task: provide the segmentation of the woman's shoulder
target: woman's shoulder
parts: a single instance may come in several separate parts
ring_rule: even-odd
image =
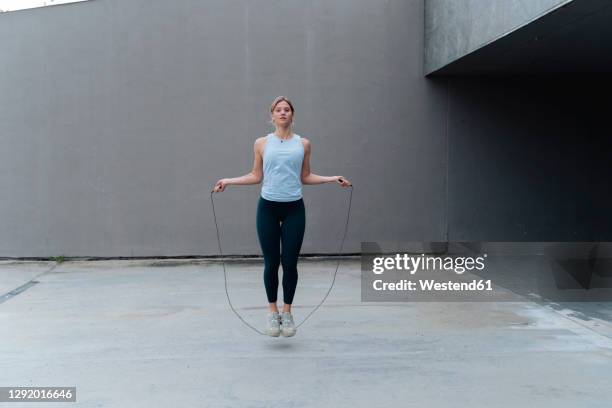
[[[257,138],[254,143],[254,149],[260,153],[261,154],[263,154],[268,136],[263,136]]]
[[[257,138],[254,143],[257,145],[265,143],[265,142],[268,138],[269,135],[265,135],[267,136],[262,136]]]
[[[302,136],[298,136],[301,142],[305,149],[306,148],[310,148],[310,143],[309,139],[306,138]]]

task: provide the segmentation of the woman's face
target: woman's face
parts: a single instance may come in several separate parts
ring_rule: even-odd
[[[281,101],[277,103],[271,115],[273,121],[275,125],[285,127],[292,123],[292,117],[293,113],[289,104],[285,101]]]

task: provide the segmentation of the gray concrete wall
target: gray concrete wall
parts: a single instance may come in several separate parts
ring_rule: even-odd
[[[543,81],[423,78],[423,5],[421,1],[265,1],[255,7],[248,1],[188,1],[172,4],[132,1],[96,0],[91,2],[2,14],[0,50],[0,214],[0,256],[153,256],[216,255],[217,247],[209,190],[218,178],[239,176],[251,170],[253,140],[269,132],[267,107],[277,94],[291,95],[296,105],[297,132],[313,142],[312,168],[317,174],[346,176],[355,183],[350,226],[344,252],[359,252],[361,241],[611,241],[612,219],[606,212],[612,205],[606,165],[611,159],[606,107],[592,102],[612,89],[608,80],[579,81],[562,78]],[[307,228],[302,254],[336,253],[342,237],[349,192],[334,185],[304,186]],[[231,187],[214,197],[226,254],[261,254],[255,230],[255,213],[260,185]]]
[[[296,131],[313,142],[312,170],[319,175],[346,175],[355,185],[350,226],[344,252],[358,252],[362,240],[443,240],[446,228],[445,195],[446,159],[446,91],[430,85],[423,77],[423,5],[421,0],[324,0],[210,1],[152,2],[148,0],[97,0],[81,3],[0,14],[0,135],[2,146],[0,153],[0,256],[152,256],[213,255],[218,252],[209,196],[211,186],[218,178],[239,176],[251,171],[253,140],[269,132],[267,106],[279,94],[291,96],[296,106]],[[302,253],[335,253],[339,248],[350,193],[336,185],[304,186],[307,213],[307,230]],[[224,249],[227,254],[260,254],[255,228],[255,212],[260,186],[234,186],[215,196]]]
[[[458,59],[501,37],[565,4],[572,2],[572,0],[425,0],[425,57],[424,68],[425,74],[429,74]]]
[[[448,195],[449,241],[612,241],[612,194],[609,164],[612,160],[612,141],[609,135],[609,119],[608,104],[597,102],[612,92],[612,81],[606,78],[559,77],[555,78],[516,78],[492,80],[451,78],[433,80],[440,87],[449,87],[449,191]]]

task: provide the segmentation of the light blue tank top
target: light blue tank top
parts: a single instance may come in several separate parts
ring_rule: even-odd
[[[267,140],[264,147],[263,162],[263,182],[260,196],[267,200],[285,202],[299,200],[302,196],[301,172],[304,155],[304,148],[300,136],[294,133],[290,139],[284,140],[273,133],[266,135]]]

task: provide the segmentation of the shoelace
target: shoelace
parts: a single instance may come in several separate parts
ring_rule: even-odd
[[[278,319],[273,317],[269,317],[268,320],[268,322],[269,326],[273,327],[280,326],[280,325],[282,321],[280,317]]]
[[[259,330],[244,320],[242,316],[236,311],[231,302],[227,286],[227,275],[222,251],[219,231],[214,204],[213,195],[215,191],[211,191],[210,196],[216,230],[220,256],[222,261],[223,270],[224,274],[225,290],[229,306],[236,316],[247,326],[257,333],[261,335],[267,336],[267,334]],[[349,202],[346,221],[343,236],[338,254],[338,262],[333,277],[332,282],[327,292],[321,301],[295,328],[299,328],[324,302],[333,288],[340,262],[340,258],[347,232],[350,216],[350,212],[352,200],[353,186],[349,184],[350,191]]]
[[[294,326],[294,323],[292,315],[287,315],[289,316],[284,315],[282,316],[281,317],[281,324],[285,326]]]

